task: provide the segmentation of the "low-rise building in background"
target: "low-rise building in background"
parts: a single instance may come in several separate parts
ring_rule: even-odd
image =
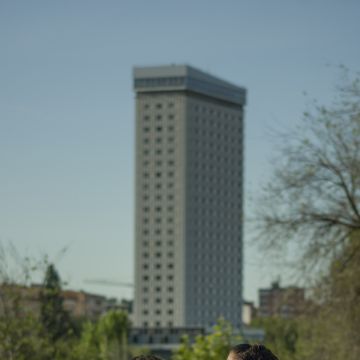
[[[295,286],[281,287],[278,281],[272,283],[271,288],[263,289],[259,289],[259,306],[258,317],[264,317],[279,316],[285,318],[289,318],[294,317],[302,313],[304,310],[306,302],[305,297],[305,289]]]
[[[101,295],[88,293],[84,291],[70,290],[64,290],[60,293],[63,298],[63,304],[64,308],[72,317],[86,319],[94,321],[107,312],[116,309],[125,311],[131,314],[132,306],[132,301],[124,299],[120,301],[114,298],[108,298]],[[33,284],[29,286],[12,285],[4,284],[0,286],[0,294],[2,306],[0,308],[0,314],[5,312],[7,307],[11,307],[11,302],[17,299],[21,304],[21,309],[25,312],[33,312],[36,316],[40,315],[41,307],[41,293],[43,288],[41,284]]]

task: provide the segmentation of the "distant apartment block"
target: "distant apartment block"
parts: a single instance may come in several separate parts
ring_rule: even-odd
[[[129,307],[129,304],[123,303],[119,303],[114,299],[107,298],[101,295],[91,294],[83,291],[67,290],[63,290],[61,293],[64,309],[72,316],[76,318],[82,318],[92,320],[96,320],[108,311],[112,309],[121,309],[126,310],[125,306]],[[6,307],[11,308],[13,302],[16,298],[21,303],[21,309],[25,312],[31,312],[37,316],[40,315],[41,305],[40,298],[43,287],[40,285],[34,284],[30,286],[8,285],[0,285],[0,314],[3,313]]]
[[[295,286],[284,287],[280,287],[279,282],[273,282],[271,288],[265,289],[259,289],[259,304],[258,317],[264,317],[279,316],[285,318],[290,318],[300,314],[304,310],[305,302],[305,292],[304,288],[295,287]]]
[[[243,137],[244,111],[246,90],[189,66],[172,65],[168,66],[134,68],[134,87],[136,95],[136,168],[135,285],[134,324],[136,328],[158,329],[165,328],[210,328],[221,316],[240,328],[242,315],[243,197]]]

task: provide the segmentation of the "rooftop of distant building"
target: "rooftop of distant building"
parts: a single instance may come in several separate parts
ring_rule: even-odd
[[[139,93],[146,92],[179,91],[188,91],[199,94],[229,102],[238,105],[245,105],[246,101],[246,92],[245,88],[236,85],[188,65],[165,65],[163,66],[134,67],[134,85],[135,91]]]

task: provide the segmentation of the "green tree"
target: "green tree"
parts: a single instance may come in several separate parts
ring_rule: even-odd
[[[102,316],[97,323],[93,323],[89,322],[85,323],[76,352],[79,359],[94,360],[125,360],[128,358],[130,349],[128,347],[128,334],[130,326],[127,314],[122,311],[110,311]]]
[[[284,145],[279,154],[272,178],[265,187],[258,205],[256,220],[259,238],[268,250],[281,248],[288,245],[296,249],[297,259],[302,266],[308,269],[312,267],[329,265],[336,255],[348,243],[350,236],[360,228],[360,80],[356,79],[347,83],[338,89],[337,100],[329,107],[315,105],[314,111],[306,112],[302,123],[293,133],[283,137]]]
[[[73,331],[69,314],[65,310],[63,304],[63,298],[61,294],[61,282],[60,277],[53,264],[49,264],[46,271],[43,287],[40,298],[41,304],[41,320],[45,330],[50,339],[54,342],[69,336],[73,334]]]
[[[7,246],[0,244],[0,359],[33,360],[45,360],[49,358],[50,352],[50,347],[46,337],[43,336],[42,327],[38,320],[37,316],[33,312],[29,311],[25,305],[28,300],[27,296],[29,288],[27,286],[31,278],[33,272],[38,269],[40,264],[28,258],[21,257],[17,251],[11,244]]]
[[[282,318],[279,316],[276,317],[258,318],[253,321],[251,325],[257,327],[264,329],[265,333],[265,345],[282,360],[292,360],[296,358],[299,337],[300,335],[300,329],[301,319],[292,319]]]
[[[223,320],[219,320],[218,324],[214,326],[212,334],[206,335],[198,335],[193,345],[191,344],[187,336],[184,337],[180,346],[174,353],[172,359],[175,360],[213,360],[226,359],[230,349],[235,344],[241,342],[241,336],[234,333],[234,332],[230,324]]]
[[[295,348],[294,359],[317,359],[321,360],[360,359],[360,282],[360,108],[360,80],[356,78],[339,87],[336,101],[329,107],[315,105],[315,109],[305,114],[304,121],[296,133],[289,137],[278,157],[279,161],[274,170],[273,176],[265,188],[258,207],[257,220],[258,237],[266,251],[277,251],[290,248],[292,254],[297,256],[294,263],[300,265],[301,274],[309,281],[312,301],[297,328],[298,337]],[[277,329],[274,323],[274,342],[282,341],[275,338],[283,336],[281,329]]]

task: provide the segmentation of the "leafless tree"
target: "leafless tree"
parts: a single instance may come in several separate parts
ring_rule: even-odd
[[[337,88],[337,98],[330,107],[319,106],[315,102],[312,110],[304,114],[303,122],[292,134],[282,137],[284,142],[271,180],[263,189],[256,215],[256,224],[261,245],[268,250],[291,247],[299,264],[308,269],[330,263],[344,247],[352,237],[355,232],[360,231],[360,81],[357,77],[354,81],[344,81],[345,85]],[[344,266],[360,249],[360,243],[350,248],[354,249],[343,261]]]

